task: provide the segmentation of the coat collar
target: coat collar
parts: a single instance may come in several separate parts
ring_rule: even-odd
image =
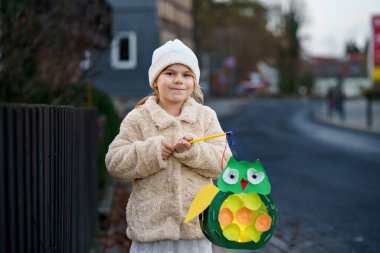
[[[143,105],[149,113],[150,116],[159,129],[163,129],[169,126],[176,123],[176,118],[168,114],[161,106],[157,104],[156,98],[154,96],[150,96],[146,101],[144,105]],[[198,104],[193,98],[189,97],[185,102],[182,108],[181,113],[178,118],[180,121],[184,121],[190,123],[194,123],[196,120],[196,113]]]

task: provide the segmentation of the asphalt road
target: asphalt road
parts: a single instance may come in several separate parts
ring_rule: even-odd
[[[270,99],[268,100],[257,100],[240,108],[238,112],[227,118],[221,119],[221,123],[224,130],[232,130],[237,152],[240,160],[254,161],[258,157],[266,170],[272,186],[272,195],[277,205],[279,212],[279,219],[275,235],[286,241],[294,251],[313,253],[326,252],[333,253],[380,252],[380,137],[372,135],[345,130],[318,124],[312,121],[311,113],[314,107],[318,106],[318,102],[312,102],[286,99],[280,100]]]

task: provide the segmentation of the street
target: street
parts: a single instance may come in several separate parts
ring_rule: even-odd
[[[380,252],[380,224],[378,216],[380,212],[380,136],[346,130],[318,124],[312,120],[311,112],[319,103],[304,100],[282,99],[260,99],[242,106],[235,115],[220,119],[224,131],[232,130],[237,152],[240,160],[255,161],[258,157],[265,168],[272,186],[272,195],[277,205],[279,217],[275,235],[287,242],[291,250],[312,253],[327,252],[331,253],[356,252]]]

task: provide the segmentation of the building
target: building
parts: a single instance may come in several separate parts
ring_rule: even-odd
[[[312,94],[319,97],[325,97],[329,89],[335,87],[341,79],[342,83],[343,91],[346,97],[356,97],[361,95],[362,90],[371,86],[371,82],[367,75],[366,63],[367,59],[365,54],[355,53],[357,54],[347,54],[344,58],[322,57],[311,57],[305,60],[304,64],[307,71],[313,74],[315,78]]]
[[[168,39],[178,38],[191,47],[194,47],[193,38],[192,0],[146,0],[142,1],[134,0],[107,0],[112,12],[112,40],[109,50],[103,51],[99,53],[95,52],[93,54],[98,56],[95,60],[97,66],[94,66],[97,70],[91,79],[96,87],[105,92],[117,101],[137,100],[151,92],[151,89],[148,83],[148,69],[151,63],[151,59],[154,49],[166,42]]]

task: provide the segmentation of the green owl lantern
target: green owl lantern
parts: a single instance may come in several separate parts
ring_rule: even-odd
[[[199,215],[200,222],[202,230],[206,237],[213,243],[221,247],[236,249],[257,249],[262,247],[271,237],[275,227],[277,216],[277,209],[270,195],[271,187],[266,173],[259,160],[252,163],[244,161],[237,161],[231,157],[222,174],[219,178],[216,186],[212,184],[208,184],[198,192],[193,201],[184,222],[187,222]]]

